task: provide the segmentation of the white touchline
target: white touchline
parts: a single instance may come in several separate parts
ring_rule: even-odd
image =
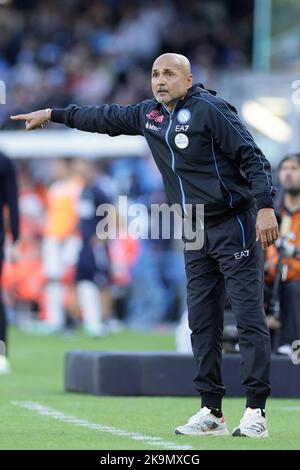
[[[172,450],[189,450],[194,449],[189,445],[178,445],[173,442],[165,441],[159,437],[147,436],[143,434],[130,432],[120,429],[100,424],[94,423],[84,419],[80,419],[73,416],[67,415],[57,410],[31,401],[10,401],[11,404],[37,413],[44,416],[66,423],[84,427],[89,429],[111,434],[117,436],[121,436],[138,441],[142,441],[146,444]]]

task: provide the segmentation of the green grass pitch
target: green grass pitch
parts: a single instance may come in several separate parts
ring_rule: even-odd
[[[174,339],[170,333],[144,334],[126,331],[101,340],[86,339],[80,332],[68,337],[36,336],[13,329],[10,333],[10,355],[13,372],[10,376],[0,376],[0,449],[94,449],[98,450],[167,449],[159,444],[169,442],[177,446],[190,446],[192,450],[220,449],[300,449],[300,400],[269,399],[267,409],[270,438],[261,440],[227,437],[192,437],[174,435],[172,431],[200,408],[198,398],[146,397],[98,397],[68,393],[63,391],[63,361],[65,352],[70,349],[133,350],[174,350]],[[27,409],[16,404],[29,401],[60,412],[65,416],[71,416],[86,423],[95,424],[125,431],[123,435],[109,433],[99,429],[62,421],[54,417]],[[223,407],[230,431],[238,423],[244,407],[244,400],[225,398]],[[157,444],[151,445],[144,440],[134,440],[131,433],[161,438]]]

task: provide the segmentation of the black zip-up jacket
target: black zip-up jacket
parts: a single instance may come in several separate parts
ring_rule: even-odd
[[[236,109],[232,105],[217,97],[215,92],[204,88],[202,84],[194,84],[183,99],[179,99],[171,113],[155,99],[143,101],[135,105],[121,106],[117,104],[79,107],[73,103],[64,109],[53,108],[51,117],[52,121],[85,131],[103,133],[113,136],[122,134],[131,135],[143,135],[146,139],[162,176],[167,197],[169,204],[179,203],[184,210],[186,204],[205,204],[205,224],[214,224],[253,205],[256,199],[257,208],[273,207],[272,198],[276,192],[272,185],[271,165],[238,117]]]

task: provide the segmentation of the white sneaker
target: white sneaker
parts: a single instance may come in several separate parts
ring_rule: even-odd
[[[261,409],[258,408],[256,409],[247,408],[242,418],[238,427],[234,428],[233,433],[232,431],[232,436],[244,437],[257,438],[265,438],[269,437],[267,426],[267,419],[264,417],[262,415]]]
[[[2,375],[9,374],[11,371],[10,365],[8,360],[6,356],[2,355],[0,355],[0,375]]]
[[[178,426],[175,430],[175,434],[192,435],[199,436],[212,435],[216,436],[229,435],[229,434],[225,420],[225,417],[218,418],[214,416],[209,408],[203,406],[199,412],[191,417],[186,424],[182,426]]]

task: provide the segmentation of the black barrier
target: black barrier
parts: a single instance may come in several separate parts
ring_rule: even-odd
[[[67,352],[65,359],[65,391],[98,395],[123,396],[199,396],[193,387],[193,378],[195,374],[195,366],[193,357],[189,354],[183,354],[175,352],[106,352],[76,350]],[[272,397],[293,398],[300,398],[300,365],[294,365],[288,357],[273,355],[272,360],[271,375]],[[226,387],[226,397],[237,397],[244,396],[243,388],[240,383],[240,356],[236,354],[224,354],[222,368],[223,381]]]

